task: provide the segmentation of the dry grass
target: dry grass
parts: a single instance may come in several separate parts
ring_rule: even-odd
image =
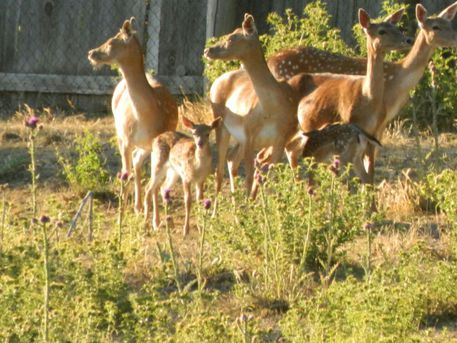
[[[455,168],[457,163],[457,135],[445,134],[440,137],[441,152],[425,158],[432,151],[433,143],[431,138],[421,136],[419,148],[411,135],[411,130],[403,123],[399,122],[387,131],[384,141],[384,148],[380,151],[377,161],[378,208],[388,220],[378,223],[375,229],[373,245],[373,266],[395,265],[403,252],[420,243],[433,255],[444,259],[450,256],[448,244],[449,230],[441,217],[421,210],[415,183],[423,173],[424,160],[435,165],[437,170],[449,167]],[[58,115],[47,110],[38,114],[44,127],[38,138],[37,148],[38,171],[40,175],[39,192],[50,201],[63,203],[65,208],[77,208],[80,198],[69,189],[60,173],[54,149],[71,150],[75,137],[88,130],[97,135],[104,143],[104,154],[110,175],[115,176],[121,161],[114,143],[113,119],[111,115],[93,118],[85,114],[76,114],[68,116]],[[3,191],[10,206],[10,215],[26,218],[30,208],[28,202],[30,177],[28,171],[27,132],[23,124],[24,118],[35,113],[31,108],[17,113],[10,119],[3,121],[0,127],[0,184],[9,183],[8,187]],[[162,264],[158,248],[166,250],[164,232],[149,236],[137,231],[131,233],[131,228],[141,226],[142,219],[130,215],[125,227],[125,239],[137,249],[135,257],[130,259],[125,269],[126,280],[133,289],[137,289],[151,278],[153,267]],[[180,232],[183,219],[181,190],[177,186],[171,210],[175,222],[174,238],[178,256],[183,265],[194,263],[198,246],[198,234],[196,226],[192,224],[190,237],[183,239]],[[206,101],[193,102],[185,98],[179,112],[198,122],[210,122],[212,117],[209,105]],[[237,316],[252,301],[223,294],[216,305],[232,316]],[[345,247],[348,263],[361,265],[366,249],[366,238],[362,237]],[[110,199],[101,199],[96,202],[97,210],[104,213],[108,222],[116,217],[116,204]],[[260,308],[260,316],[265,327],[275,327],[276,313],[264,313]],[[226,281],[214,279],[215,287],[220,287]],[[113,234],[108,230],[96,234],[109,236]],[[48,205],[42,198],[41,208],[46,209]],[[68,220],[71,214],[62,214]],[[132,207],[129,203],[129,214]]]

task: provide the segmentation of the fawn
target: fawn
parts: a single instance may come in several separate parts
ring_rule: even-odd
[[[159,134],[163,132],[176,129],[178,120],[178,109],[175,100],[166,87],[161,84],[150,76],[145,74],[142,49],[136,33],[133,29],[134,17],[124,22],[119,33],[109,39],[99,47],[88,52],[88,58],[92,65],[97,66],[118,64],[123,77],[114,90],[112,101],[112,108],[120,153],[122,158],[122,174],[126,173],[130,176],[132,157],[135,174],[135,212],[141,211],[141,167],[151,148],[152,140]]]
[[[365,169],[363,163],[363,157],[368,145],[373,145],[377,147],[381,147],[381,143],[374,137],[370,135],[353,123],[334,123],[319,130],[315,130],[308,132],[301,132],[292,139],[289,144],[289,148],[294,150],[295,155],[305,157],[313,157],[317,163],[322,163],[327,162],[335,156],[339,156],[341,166],[347,165],[348,163],[352,164],[356,176],[364,183],[368,183],[368,174]],[[267,160],[270,152],[266,149],[262,149],[257,156],[257,163],[261,166],[267,164]]]
[[[182,180],[184,193],[185,213],[185,220],[183,228],[183,234],[187,235],[189,231],[189,224],[191,205],[191,185],[195,183],[196,189],[196,196],[197,200],[202,200],[205,180],[212,170],[212,159],[209,141],[209,136],[212,130],[217,128],[222,118],[218,117],[209,125],[199,124],[195,124],[190,120],[183,116],[183,122],[184,126],[190,129],[192,134],[192,138],[182,133],[174,131],[169,131],[161,134],[155,138],[152,144],[151,163],[151,178],[147,186],[145,194],[144,207],[145,219],[148,219],[152,192],[153,212],[153,227],[155,231],[159,228],[160,222],[158,204],[158,193],[162,184],[165,180],[165,189],[170,188],[175,182],[178,177]]]

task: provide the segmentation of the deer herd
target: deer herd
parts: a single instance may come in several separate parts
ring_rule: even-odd
[[[414,41],[403,35],[396,25],[403,15],[403,8],[379,23],[373,23],[366,11],[359,9],[358,18],[366,38],[367,59],[343,56],[309,47],[300,47],[284,50],[265,60],[254,19],[251,15],[245,14],[241,27],[226,36],[221,43],[205,49],[204,56],[211,60],[238,60],[242,65],[241,69],[222,74],[212,84],[209,95],[214,120],[210,125],[196,124],[183,116],[182,123],[192,132],[192,137],[176,131],[178,120],[178,108],[175,100],[166,87],[145,73],[142,49],[133,27],[134,18],[125,21],[119,32],[99,47],[89,51],[88,57],[92,65],[117,64],[123,77],[115,89],[112,99],[112,107],[122,164],[122,173],[130,175],[133,163],[135,187],[135,210],[138,214],[143,209],[146,221],[150,217],[151,196],[153,207],[152,226],[156,231],[160,225],[158,194],[163,183],[166,190],[179,177],[183,182],[185,211],[184,235],[188,234],[191,203],[191,185],[195,183],[198,200],[203,199],[204,181],[213,169],[209,136],[214,128],[216,135],[217,164],[216,173],[216,191],[221,192],[226,162],[228,167],[232,193],[240,162],[244,160],[246,193],[254,198],[258,189],[255,164],[266,165],[277,163],[285,152],[291,168],[297,167],[300,157],[314,157],[317,162],[324,162],[338,154],[342,165],[351,163],[355,174],[364,183],[374,183],[374,164],[377,150],[387,125],[398,113],[408,100],[410,91],[418,84],[436,48],[457,46],[457,32],[452,27],[451,22],[457,12],[457,1],[437,15],[429,17],[426,9],[420,4],[416,5],[416,15],[419,31]],[[147,155],[151,155],[151,177],[146,190],[143,204],[141,186],[141,167]],[[410,49],[406,57],[397,62],[385,62],[384,57],[388,51]],[[236,144],[229,149],[231,136]]]

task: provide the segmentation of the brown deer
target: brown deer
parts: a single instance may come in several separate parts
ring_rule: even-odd
[[[409,98],[409,93],[419,82],[435,49],[439,47],[453,47],[457,45],[457,33],[452,27],[451,22],[457,12],[457,1],[434,17],[428,17],[426,9],[419,3],[416,7],[416,17],[420,29],[413,46],[405,58],[398,62],[392,63],[384,62],[384,70],[385,88],[382,104],[383,109],[375,115],[368,115],[356,117],[345,118],[341,115],[323,115],[319,114],[302,116],[302,123],[305,130],[317,129],[326,124],[344,119],[355,123],[366,131],[380,140],[387,125],[398,113],[405,104]],[[367,60],[358,58],[351,58],[307,48],[299,48],[285,51],[271,58],[268,64],[274,75],[280,79],[288,79],[299,73],[306,72],[322,72],[329,71],[340,74],[364,74],[366,70]],[[370,144],[367,149],[369,181],[374,182],[374,164],[376,149]],[[306,88],[312,77],[304,75],[300,77],[302,86]],[[326,78],[322,76],[317,76],[313,81],[317,84],[325,82]],[[302,103],[300,107],[309,107],[309,104]],[[328,89],[332,89],[329,82]],[[330,92],[335,93],[334,88]]]
[[[241,146],[239,150],[244,159],[246,168],[246,187],[248,194],[255,196],[254,170],[255,150],[271,146],[271,163],[277,162],[280,158],[287,142],[297,131],[298,124],[296,116],[297,101],[296,92],[285,82],[278,82],[269,71],[264,56],[253,17],[246,13],[241,27],[230,33],[222,43],[206,49],[204,54],[207,59],[238,60],[242,62],[246,72],[235,71],[223,74],[213,84],[210,91],[210,99],[214,117],[223,117],[223,124],[216,129],[216,139],[218,154],[217,173],[216,177],[217,191],[221,190],[224,169],[230,137],[233,136]]]
[[[355,173],[360,179],[364,183],[368,182],[368,175],[363,164],[363,157],[368,145],[373,145],[381,148],[381,144],[378,140],[361,129],[357,125],[350,123],[347,124],[337,123],[328,126],[320,130],[316,130],[302,134],[301,153],[302,157],[314,157],[315,161],[319,163],[327,162],[336,155],[338,156],[342,167],[349,163],[352,164]]]
[[[346,116],[357,114],[368,118],[381,111],[384,85],[383,62],[385,52],[392,50],[405,48],[410,42],[395,25],[399,22],[405,10],[401,9],[378,24],[372,23],[368,14],[365,10],[359,9],[359,21],[366,35],[368,54],[368,63],[365,77],[355,77],[347,75],[321,74],[301,74],[289,80],[290,85],[302,95],[307,95],[306,100],[300,100],[298,119],[305,133],[321,127],[314,127],[310,130],[301,123],[305,120],[300,114],[308,114],[309,110],[302,108],[306,105],[313,106],[320,111],[327,113],[333,117],[337,116],[339,112],[344,112]],[[296,166],[298,157],[293,148],[288,146],[286,152],[292,166]],[[235,164],[239,162],[239,157],[234,157],[230,166],[232,170],[237,168]]]
[[[151,150],[152,140],[159,134],[163,132],[176,129],[178,118],[178,109],[175,100],[166,87],[161,84],[150,76],[145,74],[142,49],[136,33],[133,29],[134,17],[124,22],[119,33],[109,39],[99,47],[88,52],[88,58],[92,65],[96,66],[109,65],[118,65],[123,77],[116,87],[112,99],[112,109],[115,121],[115,125],[122,162],[122,173],[126,173],[130,176],[133,155],[133,163],[135,174],[135,211],[141,211],[141,166]]]
[[[209,125],[199,124],[198,126],[184,116],[183,121],[184,126],[190,129],[192,134],[193,138],[179,132],[173,131],[166,132],[161,134],[155,138],[152,145],[151,162],[151,178],[147,186],[145,194],[144,207],[145,219],[148,219],[152,193],[153,211],[153,227],[156,231],[160,225],[158,202],[158,193],[162,184],[165,180],[166,188],[170,188],[179,176],[182,180],[184,193],[185,213],[185,220],[182,234],[187,235],[189,231],[189,225],[191,205],[191,185],[196,184],[196,194],[197,200],[203,200],[204,181],[211,172],[212,168],[211,160],[212,162],[209,140],[210,132],[218,126],[222,118],[217,118]]]

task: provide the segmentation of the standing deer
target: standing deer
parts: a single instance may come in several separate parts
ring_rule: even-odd
[[[92,65],[97,66],[106,65],[118,65],[123,77],[116,87],[112,99],[112,109],[115,121],[115,125],[122,162],[122,173],[130,175],[133,153],[133,163],[135,174],[135,212],[141,211],[141,166],[151,149],[152,141],[157,135],[163,132],[176,129],[178,120],[178,109],[174,98],[164,86],[150,76],[145,74],[143,54],[139,40],[133,28],[134,17],[124,22],[119,33],[109,39],[99,47],[88,52],[88,58]]]
[[[411,49],[405,58],[398,62],[384,62],[384,69],[385,89],[382,101],[382,111],[373,116],[362,116],[355,118],[345,119],[355,123],[370,134],[381,140],[384,131],[388,123],[394,118],[409,99],[409,93],[419,82],[435,49],[439,47],[453,47],[457,45],[457,33],[452,27],[451,22],[457,12],[457,1],[435,16],[429,18],[425,8],[420,4],[416,4],[416,18],[419,25],[419,32]],[[362,74],[366,72],[367,59],[351,58],[307,48],[297,48],[279,53],[270,59],[268,65],[277,79],[288,79],[299,73],[306,72],[322,72],[329,71],[340,74]],[[340,115],[328,116],[322,116],[322,119],[318,119],[319,115],[302,118],[305,130],[317,129],[322,126],[342,119]],[[367,149],[369,181],[374,182],[374,163],[376,151],[374,146],[369,145]],[[306,84],[312,76],[301,76],[302,86]],[[316,83],[321,82],[317,78]]]
[[[230,33],[222,43],[206,49],[203,55],[210,59],[235,60],[241,61],[246,71],[242,73],[236,71],[223,74],[213,84],[210,91],[210,99],[214,117],[223,117],[223,124],[216,129],[216,139],[218,154],[217,172],[216,179],[218,192],[221,188],[230,135],[241,145],[240,152],[244,158],[246,169],[246,189],[248,194],[255,196],[254,170],[255,150],[271,146],[271,163],[277,162],[280,158],[287,142],[297,131],[298,122],[296,117],[297,99],[295,92],[286,82],[278,82],[272,75],[267,66],[259,39],[254,19],[251,15],[246,13],[241,27]]]
[[[340,114],[345,119],[350,116],[360,116],[366,118],[374,118],[382,109],[382,103],[384,87],[383,62],[386,51],[404,48],[410,44],[410,40],[404,36],[396,26],[403,14],[404,9],[399,10],[378,24],[372,23],[368,14],[365,10],[359,9],[359,21],[365,33],[367,41],[368,59],[365,77],[357,77],[346,75],[324,74],[301,74],[290,79],[289,83],[301,96],[306,95],[300,102],[298,109],[298,119],[305,132],[320,128],[324,126],[314,126],[310,129],[302,124],[308,119],[307,115],[311,112],[319,121],[323,117],[335,118]],[[286,147],[287,156],[292,166],[296,166],[298,157],[291,145]],[[240,159],[235,157],[233,164],[237,163]],[[315,108],[313,112],[304,106]],[[266,162],[266,156],[263,161]]]
[[[151,178],[147,186],[145,195],[144,206],[145,219],[148,219],[152,193],[153,211],[153,229],[158,230],[160,223],[158,204],[158,193],[162,184],[166,180],[166,188],[170,188],[179,176],[182,180],[184,193],[185,213],[185,220],[183,230],[184,235],[187,235],[189,231],[189,225],[191,205],[191,186],[194,182],[196,186],[196,194],[197,200],[203,200],[204,182],[207,176],[211,173],[212,166],[211,152],[209,142],[209,136],[211,131],[216,128],[221,120],[221,118],[216,118],[209,126],[201,124],[197,125],[185,117],[183,117],[183,122],[184,126],[190,129],[192,134],[193,138],[179,132],[173,131],[166,132],[161,134],[155,138],[152,145],[151,162]]]

